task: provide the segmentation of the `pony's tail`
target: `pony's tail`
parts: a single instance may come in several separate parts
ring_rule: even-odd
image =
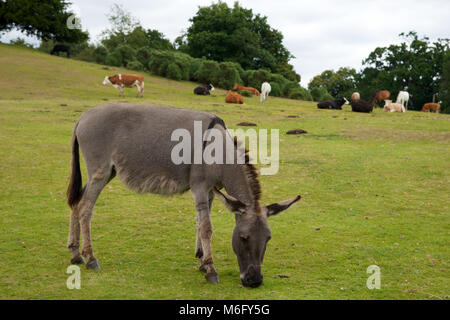
[[[80,200],[83,193],[82,186],[82,177],[80,168],[79,153],[79,146],[76,135],[74,130],[72,141],[72,150],[71,171],[71,175],[70,180],[67,191],[67,199],[68,205],[72,208],[78,204]]]

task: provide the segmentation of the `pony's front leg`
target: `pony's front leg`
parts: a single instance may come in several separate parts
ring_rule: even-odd
[[[211,244],[212,232],[213,232],[210,217],[210,205],[212,202],[213,197],[210,197],[208,192],[193,191],[197,214],[197,236],[196,255],[201,261],[200,270],[206,272],[205,279],[211,283],[217,283],[219,282],[217,273],[215,269],[212,254]]]

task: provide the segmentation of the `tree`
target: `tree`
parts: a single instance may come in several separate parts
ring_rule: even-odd
[[[252,10],[241,7],[237,1],[231,9],[226,3],[220,1],[206,7],[200,7],[195,16],[190,19],[191,25],[182,36],[177,38],[175,42],[178,49],[196,58],[204,58],[220,62],[227,61],[239,63],[245,69],[268,69],[274,72],[279,72],[292,80],[300,81],[300,76],[296,74],[288,63],[293,56],[283,45],[283,35],[277,30],[272,28],[267,22],[267,17],[253,14]]]
[[[121,45],[128,45],[137,50],[143,47],[147,47],[162,50],[174,50],[173,46],[169,40],[161,33],[159,31],[150,29],[146,30],[141,26],[139,21],[134,17],[120,5],[114,4],[111,9],[111,12],[107,16],[111,25],[111,29],[107,29],[102,32],[102,44],[110,51],[112,51]]]
[[[78,29],[69,29],[66,22],[73,13],[67,11],[68,7],[70,3],[63,0],[43,0],[39,1],[29,0],[4,0],[0,2],[0,31],[7,31],[16,28],[29,35],[35,36],[43,40],[54,40],[59,42],[76,43],[87,41],[88,37],[88,33]]]
[[[315,76],[308,84],[308,89],[312,91],[312,89],[317,88],[321,88],[325,89],[327,93],[331,94],[334,98],[349,97],[356,88],[356,84],[358,76],[356,70],[352,68],[342,67],[338,71],[330,70],[326,70],[319,75]],[[318,92],[316,89],[314,93]]]
[[[366,95],[373,94],[376,90],[387,89],[391,92],[393,100],[399,91],[406,89],[412,96],[413,106],[411,109],[419,110],[424,103],[431,102],[434,94],[439,94],[444,57],[445,52],[449,49],[449,39],[440,39],[431,43],[428,37],[419,38],[416,32],[411,32],[406,34],[401,32],[400,36],[407,40],[398,45],[391,45],[387,47],[378,47],[362,62],[365,67],[360,74],[359,85],[359,89]]]
[[[450,113],[450,51],[447,51],[444,57],[444,61],[443,65],[442,76],[440,85],[439,100],[442,101],[441,111],[445,113]]]

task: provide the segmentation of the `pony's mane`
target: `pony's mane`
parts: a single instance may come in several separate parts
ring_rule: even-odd
[[[258,179],[258,173],[257,169],[254,165],[250,163],[249,151],[246,147],[245,150],[245,164],[242,165],[249,184],[251,190],[255,200],[259,201],[261,197],[261,187],[260,183]],[[241,143],[239,142],[238,141],[236,135],[234,138],[234,145],[236,150],[241,147]]]

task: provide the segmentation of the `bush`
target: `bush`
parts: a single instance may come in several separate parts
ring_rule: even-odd
[[[118,67],[122,66],[122,58],[120,52],[115,50],[116,51],[114,51],[106,56],[105,60],[105,64]]]
[[[253,95],[253,93],[252,92],[247,90],[242,90],[240,94],[245,97],[252,97]]]
[[[280,97],[285,96],[284,94],[284,90],[287,85],[288,85],[290,81],[285,78],[285,77],[279,74],[271,74],[270,77],[270,83],[272,87],[271,95]],[[276,88],[274,91],[274,84]]]
[[[292,99],[300,100],[311,101],[313,100],[311,95],[307,89],[301,87],[299,88],[294,90],[290,92],[289,98]]]
[[[108,54],[108,53],[107,49],[103,46],[99,46],[95,48],[94,51],[95,62],[102,64],[105,64],[106,58]]]
[[[205,84],[212,83],[214,86],[214,83],[218,83],[220,78],[220,70],[219,63],[215,61],[209,60],[202,60],[202,63],[200,67],[197,71],[194,76],[197,80],[197,81],[202,83]]]
[[[180,67],[175,63],[173,62],[169,64],[167,68],[167,77],[171,79],[179,81],[182,80],[182,73]]]
[[[282,95],[282,91],[280,87],[279,83],[275,82],[272,82],[271,85],[271,90],[270,95],[272,96],[281,97]]]
[[[75,59],[90,62],[96,62],[95,51],[96,50],[92,47],[87,47],[76,55],[74,57]]]
[[[142,47],[138,49],[136,53],[136,60],[140,62],[143,66],[148,66],[149,63],[151,59],[153,51],[150,47]]]
[[[240,65],[236,63],[230,62],[223,62],[219,64],[219,70],[220,76],[217,80],[217,82],[214,82],[213,85],[225,89],[231,89],[234,85],[236,83],[242,83],[242,78],[241,80],[239,71]]]
[[[313,87],[310,91],[312,97],[314,101],[318,101],[319,102],[321,101],[332,100],[334,99],[328,92],[325,87]]]
[[[117,51],[120,53],[121,59],[121,65],[123,66],[127,66],[127,64],[131,61],[136,60],[136,52],[131,46],[127,45],[119,45],[114,51],[114,52]]]
[[[190,62],[189,71],[189,80],[194,81],[199,81],[197,77],[196,76],[198,71],[201,67],[203,63],[203,60],[198,58],[192,58]]]
[[[141,62],[140,62],[136,60],[132,60],[134,61],[130,61],[127,65],[127,68],[133,70],[137,71],[141,71],[144,70],[144,67]]]
[[[292,93],[301,91],[301,87],[300,84],[292,81],[287,81],[284,86],[283,89],[283,96],[290,97]]]
[[[247,70],[244,74],[244,78],[246,79],[245,84],[245,85],[259,89],[260,88],[262,83],[270,80],[271,76],[270,72],[264,69],[259,69],[261,70]]]

